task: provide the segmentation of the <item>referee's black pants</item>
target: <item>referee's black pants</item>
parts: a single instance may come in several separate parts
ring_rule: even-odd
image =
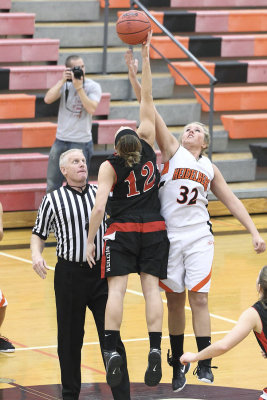
[[[81,387],[81,351],[83,343],[86,308],[90,309],[93,315],[97,329],[102,353],[104,341],[104,321],[105,311],[108,293],[108,288],[106,280],[100,278],[100,262],[97,262],[95,266],[91,269],[87,263],[80,264],[59,259],[55,269],[54,285],[56,301],[58,332],[58,353],[61,371],[62,391],[62,396],[64,400],[78,400]],[[124,360],[122,368],[123,377],[120,385],[112,389],[113,398],[116,400],[130,400],[130,387],[125,350],[122,341],[119,340],[117,350],[121,355]]]

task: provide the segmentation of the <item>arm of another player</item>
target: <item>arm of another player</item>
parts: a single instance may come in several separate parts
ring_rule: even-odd
[[[177,150],[179,146],[178,140],[171,134],[162,118],[156,109],[154,104],[155,116],[156,140],[162,154],[162,162],[168,161],[174,154]],[[128,67],[128,73],[130,81],[138,101],[140,104],[141,98],[141,87],[140,83],[137,78],[138,64],[138,60],[133,57],[133,52],[129,49],[125,54],[125,60]]]
[[[207,347],[203,350],[197,353],[186,352],[181,356],[180,360],[182,364],[186,364],[190,362],[195,362],[219,356],[225,353],[234,347],[244,339],[245,339],[252,330],[260,330],[260,319],[257,311],[251,307],[242,313],[235,327],[222,339],[214,343]]]
[[[47,278],[46,277],[48,268],[46,262],[42,256],[42,253],[44,249],[45,243],[38,235],[32,234],[31,239],[31,245],[30,243],[32,258],[33,268],[36,273],[43,279]]]
[[[150,64],[149,53],[150,42],[152,34],[150,31],[148,34],[146,43],[142,45],[142,65],[141,88],[140,116],[140,124],[137,133],[139,137],[149,143],[153,148],[155,140],[155,116],[153,100],[152,93],[152,80]]]
[[[89,225],[89,229],[87,243],[86,256],[88,264],[91,268],[95,263],[95,247],[94,240],[98,229],[104,217],[107,202],[109,194],[115,181],[116,176],[114,170],[108,161],[104,161],[101,165],[99,169],[98,178],[98,186],[95,203],[90,218]]]
[[[243,204],[230,189],[218,168],[213,164],[214,174],[214,178],[211,183],[211,190],[220,201],[229,209],[233,216],[237,218],[246,229],[251,233],[254,249],[257,253],[261,253],[265,251],[266,247],[265,241],[261,237],[255,225]]]

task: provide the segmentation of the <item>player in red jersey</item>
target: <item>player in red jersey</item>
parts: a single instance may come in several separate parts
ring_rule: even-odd
[[[94,238],[107,206],[107,230],[104,237],[105,243],[101,266],[102,276],[108,279],[109,291],[105,317],[105,349],[104,353],[106,364],[107,381],[110,386],[115,386],[120,382],[121,376],[120,368],[122,361],[121,357],[116,350],[116,345],[120,332],[123,310],[123,303],[129,273],[139,273],[146,304],[146,317],[150,343],[150,349],[148,357],[148,365],[145,375],[145,383],[149,386],[154,386],[159,383],[162,375],[161,364],[161,344],[163,309],[161,296],[159,290],[159,278],[166,277],[166,272],[169,244],[164,220],[160,213],[160,204],[158,196],[159,174],[156,163],[156,155],[153,149],[155,138],[155,117],[152,93],[152,81],[149,56],[149,49],[151,34],[146,43],[142,47],[142,76],[140,114],[140,126],[136,132],[126,127],[121,127],[115,137],[115,149],[116,153],[100,166],[98,178],[98,188],[95,205],[91,215],[87,246],[87,259],[90,266],[94,265]]]

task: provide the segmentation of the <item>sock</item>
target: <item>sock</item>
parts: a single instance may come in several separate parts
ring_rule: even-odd
[[[161,349],[161,346],[162,332],[149,332],[150,349],[152,348]]]
[[[179,360],[181,355],[183,354],[184,334],[178,335],[171,335],[170,333],[169,338],[170,336],[170,341],[172,356],[173,377],[174,378],[176,377],[179,369],[180,369],[181,365],[180,360]]]
[[[171,350],[172,352],[172,356],[174,360],[179,360],[179,359],[183,353],[184,338],[184,334],[180,334],[182,335],[169,335],[170,339]]]
[[[119,339],[120,331],[112,330],[105,330],[104,341],[104,349],[110,351],[116,351],[118,339]]]
[[[207,347],[211,344],[211,337],[209,336],[205,337],[196,337],[196,341],[198,349],[198,351],[200,351]],[[205,365],[209,365],[210,367],[211,362],[211,358],[209,359],[205,359],[207,360],[200,361],[200,364],[202,361]]]

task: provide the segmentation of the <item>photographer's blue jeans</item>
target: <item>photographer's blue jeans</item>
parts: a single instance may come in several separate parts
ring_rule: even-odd
[[[83,150],[84,155],[86,159],[88,171],[89,174],[90,161],[93,153],[93,142],[91,141],[85,143],[75,142],[71,142],[63,141],[56,139],[50,150],[49,157],[47,173],[47,187],[46,191],[49,193],[57,189],[62,186],[64,178],[60,170],[59,165],[59,159],[61,154],[68,150],[73,149],[79,149]]]

